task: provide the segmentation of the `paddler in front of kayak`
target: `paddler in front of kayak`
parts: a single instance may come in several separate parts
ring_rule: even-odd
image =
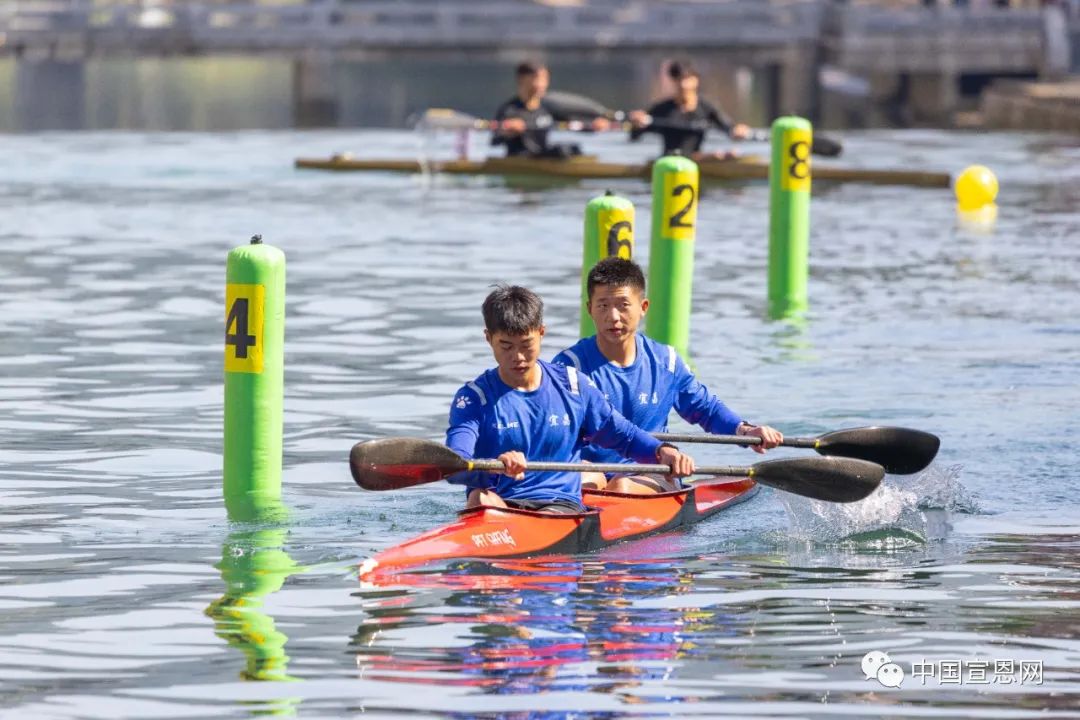
[[[542,299],[524,287],[500,285],[487,296],[482,307],[487,342],[491,346],[497,365],[462,387],[452,401],[445,445],[465,458],[496,457],[506,469],[503,475],[471,471],[450,476],[447,481],[468,487],[467,506],[509,507],[559,514],[581,513],[581,472],[529,472],[528,461],[578,462],[582,448],[590,442],[620,458],[668,465],[677,478],[694,473],[694,460],[673,446],[660,442],[617,413],[588,378],[572,367],[558,366],[539,360],[544,328]]]
[[[751,446],[759,454],[780,444],[784,435],[767,425],[755,425],[742,419],[700,383],[674,348],[655,341],[638,333],[638,328],[648,309],[644,275],[638,264],[612,256],[600,261],[587,275],[588,311],[597,329],[597,334],[581,340],[555,357],[553,363],[578,371],[591,379],[616,410],[637,426],[649,432],[666,431],[670,412],[674,409],[686,421],[699,426],[710,433],[759,437],[763,443]],[[664,476],[631,476],[623,474],[584,473],[582,479],[586,488],[636,494],[652,494],[676,489],[679,484]],[[592,445],[582,450],[582,460],[600,463],[625,462],[605,449]]]
[[[737,155],[733,150],[708,153],[701,150],[707,130],[713,127],[720,129],[733,139],[748,139],[752,133],[751,128],[744,124],[734,122],[722,110],[699,98],[700,75],[690,63],[673,62],[668,65],[666,74],[676,87],[672,97],[655,104],[647,110],[636,110],[629,113],[628,118],[632,126],[629,139],[636,142],[644,133],[655,133],[660,135],[663,141],[663,155],[680,154],[698,161],[710,159],[729,159]]]
[[[549,69],[541,63],[523,62],[516,67],[517,94],[496,110],[495,119],[498,123],[491,140],[492,145],[506,145],[507,157],[566,158],[582,154],[578,144],[554,144],[548,142],[548,134],[556,122],[569,121],[574,119],[546,101],[545,97],[550,81]],[[607,130],[611,124],[606,118],[596,118],[591,120],[589,127],[595,131]]]

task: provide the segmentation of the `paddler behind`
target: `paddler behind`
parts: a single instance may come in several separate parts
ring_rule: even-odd
[[[505,474],[470,472],[450,476],[447,481],[468,486],[467,506],[508,507],[560,514],[581,513],[581,472],[529,472],[528,461],[577,462],[583,445],[591,442],[617,457],[668,465],[676,477],[690,474],[695,470],[692,458],[661,442],[632,424],[615,411],[591,381],[573,367],[556,366],[538,359],[545,330],[542,299],[526,288],[501,285],[489,294],[482,306],[486,337],[498,365],[463,386],[453,399],[445,444],[464,458],[494,457],[504,464]]]
[[[636,141],[645,133],[655,133],[660,135],[663,141],[663,155],[680,154],[698,161],[705,159],[728,159],[736,154],[731,151],[704,153],[701,149],[708,129],[715,127],[725,132],[733,139],[747,139],[752,131],[747,125],[734,123],[722,110],[699,98],[700,75],[690,63],[672,62],[667,69],[667,74],[676,87],[672,97],[655,104],[647,110],[634,110],[628,116],[632,126],[629,139]]]
[[[701,384],[674,348],[655,341],[638,333],[638,328],[648,309],[649,301],[645,294],[645,278],[641,268],[631,261],[619,258],[606,258],[594,266],[587,277],[588,311],[597,329],[597,334],[582,340],[557,355],[553,362],[570,370],[575,369],[592,380],[617,411],[637,426],[648,432],[666,432],[670,412],[674,409],[683,419],[711,433],[760,437],[763,444],[751,446],[759,454],[783,441],[782,433],[768,426],[753,424],[741,418]],[[649,494],[676,489],[678,484],[663,476],[632,476],[621,474],[586,473],[583,479],[586,487],[633,494]],[[592,445],[581,451],[585,461],[608,463],[625,462],[608,450]]]
[[[569,121],[575,119],[547,102],[545,97],[550,81],[550,73],[545,65],[532,62],[523,62],[516,67],[517,94],[498,108],[494,118],[500,123],[493,133],[491,145],[506,145],[508,157],[564,158],[582,154],[578,144],[553,144],[548,142],[548,134],[556,122]],[[590,128],[595,131],[607,130],[611,124],[604,117],[591,120]]]

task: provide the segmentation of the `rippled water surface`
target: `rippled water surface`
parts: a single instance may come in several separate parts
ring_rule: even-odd
[[[548,301],[548,358],[575,338],[583,203],[610,187],[638,203],[639,228],[648,228],[649,188],[636,180],[524,185],[493,179],[303,173],[292,169],[292,157],[344,150],[391,157],[416,153],[411,134],[387,133],[56,134],[0,138],[0,609],[0,715],[45,718],[438,715],[497,717],[547,715],[1065,717],[1080,708],[1080,179],[1080,151],[1070,139],[1041,136],[887,132],[845,135],[849,164],[957,170],[974,161],[996,168],[1002,184],[999,219],[991,230],[960,223],[948,191],[818,183],[813,204],[811,315],[801,328],[764,320],[767,190],[763,184],[708,187],[699,213],[692,356],[702,378],[743,415],[798,435],[873,423],[906,425],[937,433],[944,440],[937,462],[920,477],[891,477],[876,495],[853,507],[826,506],[768,490],[690,531],[611,548],[601,554],[533,563],[455,563],[382,588],[359,583],[355,567],[372,553],[452,518],[460,492],[440,485],[380,495],[362,493],[349,478],[344,456],[355,441],[389,434],[439,438],[452,392],[492,363],[481,334],[479,305],[491,282],[529,284]],[[227,523],[220,496],[224,260],[255,232],[288,256],[285,461],[286,521],[258,526]],[[907,675],[898,689],[865,678],[860,663],[871,650],[885,652]],[[746,462],[743,449],[698,450],[699,461]],[[587,139],[603,156],[627,158],[619,138]]]

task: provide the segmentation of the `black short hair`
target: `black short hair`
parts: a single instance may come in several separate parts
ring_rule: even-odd
[[[640,267],[633,261],[617,257],[608,257],[597,263],[590,271],[587,277],[587,292],[590,300],[597,285],[621,287],[628,286],[644,294],[646,286],[644,274]]]
[[[539,329],[543,326],[543,303],[540,297],[529,289],[519,286],[500,284],[485,298],[482,307],[482,312],[486,329],[491,333],[502,333],[514,336],[522,336]]]
[[[689,61],[673,61],[668,66],[668,75],[671,80],[678,81],[684,78],[691,77],[701,78],[696,68]]]
[[[525,61],[517,65],[515,71],[515,76],[519,78],[525,76],[530,76],[538,74],[541,70],[547,70],[547,66],[542,63],[534,61]]]

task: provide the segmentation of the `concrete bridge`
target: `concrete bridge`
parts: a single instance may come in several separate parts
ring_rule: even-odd
[[[922,8],[894,8],[869,5],[857,5],[828,11],[822,30],[822,61],[828,65],[866,80],[870,94],[880,99],[888,98],[918,120],[946,123],[961,104],[961,78],[989,79],[995,76],[1057,78],[1080,71],[1080,13],[1070,15],[1061,6],[1009,8],[975,8],[940,5]]]
[[[253,0],[225,2],[202,0],[9,0],[0,4],[0,55],[15,55],[21,62],[52,61],[74,62],[100,56],[285,55],[296,59],[294,88],[300,104],[328,102],[327,69],[341,58],[383,57],[404,51],[441,56],[512,59],[531,53],[585,58],[693,53],[738,66],[774,72],[770,109],[817,115],[821,69],[850,80],[866,95],[921,101],[943,117],[952,113],[959,99],[959,78],[965,75],[1058,76],[1080,68],[1080,16],[1069,18],[1060,7],[1021,9],[931,6],[886,7],[829,0],[403,0],[297,0],[292,4],[263,4]]]
[[[69,55],[261,53],[295,53],[313,50],[343,52],[400,49],[489,50],[511,47],[587,50],[594,48],[711,47],[767,48],[818,40],[825,3],[818,0],[738,0],[718,2],[621,0],[588,0],[572,3],[528,0],[312,0],[290,4],[264,4],[251,0],[230,2],[147,0],[133,3],[116,0],[10,0],[0,5],[0,30],[7,38],[0,50]]]

